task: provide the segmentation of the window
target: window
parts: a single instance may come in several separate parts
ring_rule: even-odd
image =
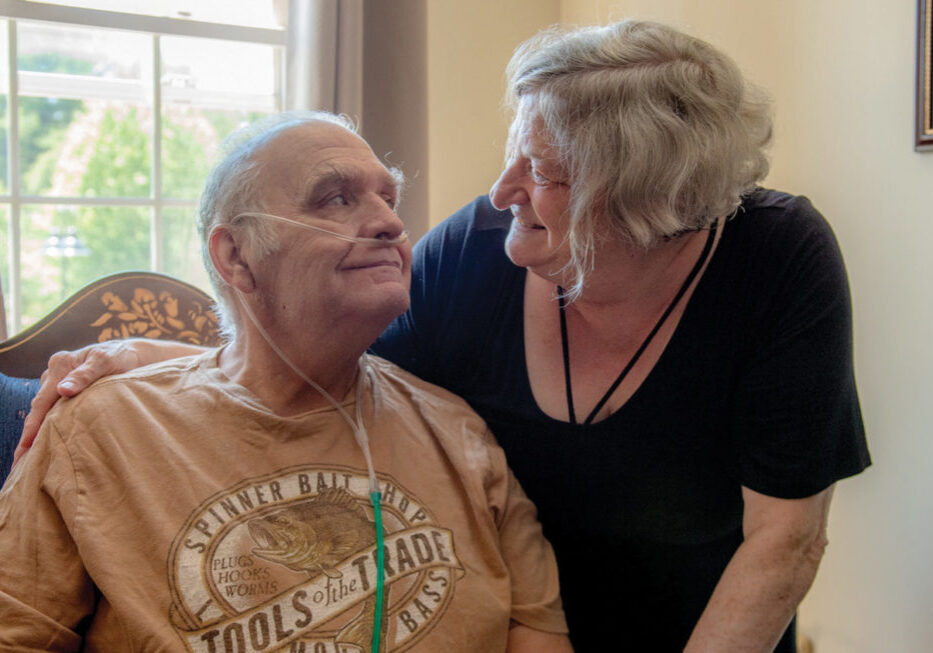
[[[101,276],[126,269],[148,269],[168,273],[209,290],[194,227],[199,191],[222,140],[241,124],[281,109],[285,30],[275,12],[286,3],[260,0],[239,1],[183,0],[168,1],[96,0],[70,3],[10,2],[10,15],[0,18],[0,273],[10,334],[29,326],[80,287]]]

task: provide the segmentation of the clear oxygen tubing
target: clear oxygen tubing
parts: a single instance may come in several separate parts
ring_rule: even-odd
[[[362,418],[362,406],[364,379],[369,377],[374,393],[374,407],[376,403],[376,391],[375,378],[369,373],[367,357],[365,353],[359,358],[355,402],[355,419],[322,387],[300,370],[276,344],[259,322],[240,290],[234,289],[248,317],[269,346],[296,375],[317,391],[333,405],[344,420],[350,427],[363,454],[367,467],[369,482],[370,498],[374,513],[374,524],[376,535],[377,570],[374,614],[373,635],[371,645],[371,653],[378,653],[381,636],[385,571],[384,548],[384,537],[381,507],[381,495],[370,452],[368,433]],[[381,239],[361,239],[375,241],[381,245],[389,242]]]
[[[373,246],[393,246],[405,242],[409,237],[408,231],[402,231],[396,238],[376,238],[358,237],[350,236],[336,232],[317,226],[276,215],[258,212],[245,212],[239,214],[233,218],[233,222],[245,217],[258,218],[271,220],[289,224],[328,235],[341,240],[354,243]]]

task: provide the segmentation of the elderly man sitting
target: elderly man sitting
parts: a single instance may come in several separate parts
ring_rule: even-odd
[[[411,251],[396,212],[401,175],[384,167],[346,121],[327,113],[281,117],[237,146],[213,171],[202,196],[199,231],[231,343],[219,350],[105,379],[78,397],[61,403],[48,417],[32,451],[17,465],[0,495],[0,649],[32,650],[347,651],[568,651],[555,563],[529,502],[506,467],[504,456],[481,420],[459,399],[363,352],[408,305]]]

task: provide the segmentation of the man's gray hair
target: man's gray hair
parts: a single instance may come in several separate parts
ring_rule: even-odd
[[[200,201],[197,225],[200,238],[202,255],[215,295],[217,313],[222,334],[228,339],[232,339],[235,333],[233,292],[215,270],[209,253],[209,239],[211,231],[218,225],[224,224],[246,233],[248,237],[243,239],[250,250],[246,253],[257,262],[276,252],[279,246],[274,229],[267,220],[233,220],[243,212],[266,212],[263,190],[258,183],[260,171],[256,165],[256,153],[283,131],[308,123],[324,122],[336,125],[356,134],[356,126],[348,117],[321,111],[296,111],[272,115],[239,129],[228,137],[222,146],[223,158],[213,167],[206,180]]]
[[[665,238],[707,226],[718,217],[732,215],[742,199],[767,173],[770,165],[764,151],[771,138],[770,100],[763,92],[746,82],[734,61],[709,44],[660,23],[628,20],[610,25],[565,31],[550,28],[518,46],[507,69],[508,82],[507,104],[516,112],[527,97],[532,118],[538,115],[570,179],[568,240],[572,256],[568,267],[577,281],[569,291],[571,298],[578,296],[587,273],[592,270],[595,246],[603,238],[621,239],[647,249]]]

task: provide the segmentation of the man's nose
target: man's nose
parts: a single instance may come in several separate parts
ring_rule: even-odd
[[[520,182],[523,174],[523,158],[513,158],[508,163],[490,190],[489,197],[494,207],[498,209],[503,210],[513,205],[526,203],[528,199],[527,193]]]
[[[366,219],[363,231],[360,235],[365,237],[389,240],[396,238],[406,229],[404,223],[395,211],[382,196],[371,198],[366,207]]]

